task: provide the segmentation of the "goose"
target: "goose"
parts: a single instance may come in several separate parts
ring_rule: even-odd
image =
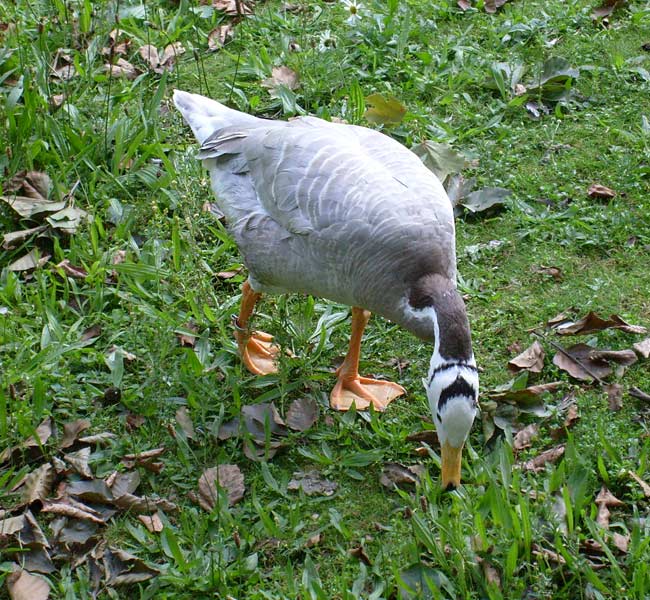
[[[465,304],[456,286],[455,224],[452,205],[439,179],[410,151],[387,135],[364,127],[326,121],[310,116],[284,121],[262,119],[229,108],[204,96],[176,90],[173,101],[201,145],[198,155],[210,174],[212,190],[249,273],[243,286],[239,315],[233,317],[235,337],[242,362],[251,373],[262,375],[277,372],[278,349],[271,335],[250,329],[250,319],[261,294],[303,293],[351,306],[351,332],[348,353],[336,373],[337,379],[329,398],[332,409],[385,409],[391,401],[406,392],[400,384],[361,376],[358,371],[363,333],[372,312],[392,321],[433,347],[428,373],[423,382],[441,445],[441,484],[446,490],[460,485],[462,451],[478,409],[479,380]]]

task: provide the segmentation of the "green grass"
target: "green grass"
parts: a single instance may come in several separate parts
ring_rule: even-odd
[[[539,382],[562,380],[575,393],[581,420],[569,431],[564,459],[535,474],[516,466],[557,443],[549,433],[565,419],[555,408],[561,397],[546,398],[550,416],[519,415],[521,423],[539,422],[542,434],[515,457],[510,430],[487,443],[477,422],[464,463],[464,486],[452,495],[440,492],[438,454],[418,458],[406,435],[421,429],[428,410],[420,380],[428,368],[429,349],[379,317],[371,321],[363,344],[362,371],[399,379],[409,392],[381,415],[337,414],[326,408],[335,365],[347,348],[349,309],[307,297],[264,298],[254,322],[297,355],[283,361],[279,376],[255,379],[239,363],[230,323],[245,272],[226,280],[216,274],[241,267],[238,251],[217,219],[200,208],[212,198],[206,175],[193,157],[194,141],[169,101],[173,87],[203,93],[263,117],[284,118],[305,113],[365,124],[363,98],[375,92],[394,96],[409,109],[404,121],[386,131],[409,147],[425,139],[449,143],[472,161],[464,173],[482,187],[504,186],[513,192],[504,210],[458,219],[458,256],[484,394],[513,377],[506,368],[514,341],[526,347],[548,319],[562,311],[616,313],[632,323],[650,325],[650,125],[650,53],[640,47],[650,41],[650,12],[642,0],[631,0],[604,24],[591,20],[592,1],[511,0],[493,16],[479,8],[462,13],[453,2],[366,2],[359,26],[346,25],[343,4],[299,2],[294,13],[275,0],[255,5],[253,15],[234,26],[234,38],[216,53],[207,53],[207,33],[229,19],[218,11],[202,13],[189,1],[150,3],[20,0],[0,8],[0,87],[0,138],[7,142],[0,164],[3,185],[22,170],[45,171],[53,181],[52,198],[60,199],[79,181],[73,200],[93,217],[73,235],[26,241],[0,253],[0,450],[20,444],[50,414],[58,425],[88,417],[92,433],[109,431],[118,435],[108,447],[92,452],[90,464],[97,478],[110,475],[124,454],[165,446],[164,469],[156,475],[142,468],[139,493],[170,498],[180,509],[165,515],[163,533],[150,534],[132,513],[119,513],[101,533],[106,539],[161,569],[156,579],[124,587],[99,587],[99,597],[188,598],[649,598],[650,594],[650,504],[627,470],[650,480],[649,407],[625,394],[623,410],[612,413],[599,385],[578,385],[550,362],[551,346]],[[248,461],[239,440],[217,440],[218,424],[239,414],[242,405],[273,401],[283,414],[294,398],[312,396],[321,406],[319,423],[305,434],[291,434],[286,445],[268,464]],[[552,113],[534,121],[509,86],[495,83],[495,62],[526,67],[521,83],[531,88],[548,58],[563,57],[578,71],[565,102],[550,104]],[[240,504],[206,513],[189,499],[203,470],[221,463],[239,464],[248,488]],[[49,578],[54,598],[91,598],[90,568],[59,561]],[[132,43],[124,56],[142,71],[134,80],[107,77],[103,51],[117,22]],[[425,463],[428,472],[415,490],[397,493],[382,487],[378,478],[384,462]],[[627,553],[618,552],[596,520],[595,496],[604,484],[625,504],[612,510],[611,531],[631,535]],[[316,468],[340,486],[332,497],[309,497],[286,488],[294,471]],[[136,50],[147,42],[160,49],[178,40],[187,50],[171,72],[149,72]],[[45,461],[25,455],[0,466],[0,505],[9,510],[19,501],[11,489],[21,475]],[[281,64],[300,74],[301,86],[275,99],[259,83]],[[32,273],[10,273],[6,267],[36,245],[52,258]],[[585,337],[602,347],[629,348],[639,337],[607,331]],[[66,81],[50,75],[57,49],[66,48],[78,74]],[[647,361],[628,368],[620,383],[650,392]],[[1,204],[0,230],[8,232],[34,225]],[[185,439],[174,416],[181,406],[187,407],[197,433],[194,441]],[[586,196],[592,182],[610,186],[618,195],[608,202]],[[590,538],[605,546],[596,570],[583,548]],[[195,347],[182,347],[177,337],[191,321],[198,329]],[[89,274],[76,280],[54,266],[66,259]],[[335,48],[318,50],[319,34],[328,28],[336,39]],[[560,282],[534,270],[541,265],[561,268]],[[102,333],[91,341],[81,342],[81,332],[97,324]],[[11,571],[12,552],[3,552],[0,581]],[[114,346],[137,357],[112,360],[106,360]],[[41,512],[38,519],[49,538],[53,516]],[[485,560],[499,573],[500,584],[488,583]],[[129,412],[145,417],[141,428],[127,427]],[[361,544],[370,560],[369,566],[349,552]],[[411,596],[404,589],[418,579],[426,589]],[[470,250],[493,239],[503,242],[497,249]],[[65,105],[53,109],[50,98],[64,93]],[[119,387],[121,400],[113,403],[106,391]],[[44,448],[47,460],[57,454],[56,442]],[[562,555],[563,565],[554,564],[549,551]],[[567,346],[569,342],[548,332],[548,339]],[[393,359],[405,361],[400,375]]]

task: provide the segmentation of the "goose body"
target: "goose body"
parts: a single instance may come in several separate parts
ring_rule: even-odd
[[[389,137],[364,127],[331,123],[310,116],[284,122],[261,119],[235,111],[202,96],[176,91],[173,99],[201,145],[199,156],[211,175],[213,191],[250,274],[245,294],[251,295],[252,306],[261,293],[305,293],[357,307],[357,313],[353,312],[353,338],[356,321],[362,333],[366,320],[358,310],[371,311],[388,318],[434,346],[427,391],[434,415],[441,414],[438,396],[432,403],[431,386],[437,371],[449,371],[444,365],[454,365],[452,385],[460,376],[474,391],[470,409],[452,410],[447,396],[448,414],[459,413],[462,443],[473,418],[478,384],[464,304],[456,289],[455,235],[453,209],[442,184],[414,154]],[[398,385],[391,393],[404,393]]]

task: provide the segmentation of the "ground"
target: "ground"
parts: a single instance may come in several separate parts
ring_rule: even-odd
[[[610,15],[593,15],[597,1],[509,0],[494,13],[478,2],[381,2],[348,3],[259,1],[246,18],[237,19],[235,4],[217,1],[214,8],[186,0],[151,3],[20,0],[0,6],[0,137],[8,142],[0,163],[4,198],[27,194],[24,170],[49,175],[49,200],[66,200],[77,222],[62,227],[62,218],[21,217],[6,203],[0,203],[0,229],[6,233],[44,224],[43,229],[0,248],[0,428],[2,524],[30,509],[51,546],[50,597],[235,598],[648,598],[650,594],[650,501],[641,484],[650,480],[649,402],[628,395],[631,387],[650,393],[647,358],[605,378],[622,386],[622,408],[611,410],[604,384],[576,380],[550,361],[557,350],[579,342],[622,351],[648,337],[612,328],[575,337],[561,336],[545,324],[562,311],[575,321],[592,310],[604,318],[615,314],[632,324],[650,327],[650,9],[640,0],[619,3]],[[261,117],[286,118],[306,113],[379,128],[410,148],[428,139],[465,156],[463,176],[479,189],[501,187],[511,192],[503,204],[475,214],[460,208],[457,223],[459,285],[466,298],[481,377],[483,417],[474,426],[463,466],[464,486],[450,494],[439,489],[439,453],[432,435],[422,455],[407,435],[432,429],[422,381],[432,349],[383,319],[372,319],[363,342],[362,372],[397,380],[409,391],[383,414],[334,413],[326,401],[347,342],[350,308],[307,297],[264,297],[254,321],[296,356],[283,355],[278,376],[253,377],[239,363],[231,325],[245,276],[239,253],[213,209],[208,179],[195,157],[196,144],[169,100],[175,87],[204,94]],[[108,478],[115,471],[141,476],[136,495],[175,503],[137,508],[134,500],[76,542],[63,543],[60,529],[89,521],[53,514],[47,507],[82,482]],[[290,431],[274,458],[250,461],[252,442],[223,435],[223,425],[248,406],[272,402],[283,416],[294,401],[319,408],[318,422],[305,431]],[[527,404],[506,402],[492,391],[514,378],[506,363],[537,339],[547,353],[543,370],[527,383],[563,382],[559,389]],[[211,511],[196,502],[202,472],[225,463],[240,466],[246,490],[238,503],[222,494]],[[0,532],[2,594],[8,594],[26,548],[42,552],[43,544]],[[396,491],[379,482],[387,462],[422,466],[418,483]],[[294,473],[313,469],[339,486],[330,496],[288,489]],[[374,93],[397,100],[398,117],[373,119],[365,100]],[[99,546],[105,561],[120,549],[131,553],[121,578],[86,553]],[[603,486],[621,501],[606,518],[595,501]],[[565,453],[533,470],[525,463],[561,443]],[[64,424],[82,422],[85,428],[64,448]],[[226,41],[209,51],[208,35],[223,24]],[[157,514],[162,531],[149,531],[137,513]],[[8,267],[35,249],[36,268]],[[526,445],[515,432],[538,424],[538,435]],[[158,448],[165,450],[150,461],[123,457]],[[275,442],[269,421],[261,427],[261,447]],[[101,444],[77,438],[107,432],[115,435]],[[164,59],[157,62],[139,48],[153,44]],[[608,187],[614,194],[589,195],[593,183]],[[41,423],[42,444],[25,443]],[[85,467],[70,461],[70,451],[83,452]]]

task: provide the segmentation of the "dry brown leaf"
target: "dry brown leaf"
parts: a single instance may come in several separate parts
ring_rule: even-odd
[[[14,535],[22,531],[27,521],[24,513],[22,515],[0,519],[0,540]]]
[[[7,587],[11,600],[45,600],[49,599],[50,589],[48,582],[43,578],[31,574],[17,566],[7,577]]]
[[[130,432],[143,426],[146,421],[145,417],[141,415],[129,412],[127,415],[125,420],[126,424],[126,427]]]
[[[532,345],[517,356],[508,362],[508,367],[515,372],[523,370],[527,370],[534,373],[539,373],[543,370],[545,352],[539,341],[535,340]]]
[[[565,384],[559,381],[557,382],[552,382],[531,386],[517,390],[510,390],[495,392],[489,392],[490,397],[497,399],[518,403],[529,403],[538,399],[542,394],[554,392]]]
[[[463,11],[465,11],[471,8],[471,3],[467,0],[457,0],[457,4],[459,8]]]
[[[502,585],[500,575],[498,570],[487,560],[481,558],[480,562],[483,572],[486,581],[488,585],[495,587],[500,590],[502,589]]]
[[[140,72],[134,65],[122,58],[119,58],[115,64],[105,64],[104,67],[105,72],[109,73],[113,77],[123,77],[129,80],[135,79],[140,73]]]
[[[176,412],[176,420],[180,427],[183,432],[188,439],[194,440],[196,436],[192,420],[189,414],[187,407],[180,407]]]
[[[84,507],[88,510],[84,510],[79,506],[84,506],[80,503],[76,502],[73,504],[70,500],[66,501],[49,501],[45,500],[41,509],[41,512],[47,512],[69,517],[75,519],[87,520],[99,524],[104,524],[103,520],[95,515],[90,507]]]
[[[278,88],[283,87],[287,88],[290,90],[295,90],[300,86],[298,74],[291,69],[285,66],[273,67],[272,76],[263,80],[261,83],[262,87],[267,88],[271,97],[274,98],[278,97]]]
[[[26,240],[33,236],[41,233],[47,229],[47,225],[42,225],[31,228],[4,234],[3,237],[2,248],[6,250],[14,249]]]
[[[62,269],[67,276],[74,278],[81,279],[85,279],[88,275],[87,271],[81,267],[76,266],[71,264],[68,259],[64,259],[64,260],[57,264],[56,267]]]
[[[486,12],[491,14],[496,13],[497,9],[503,6],[508,0],[484,0],[484,8]]]
[[[103,432],[98,434],[88,436],[80,437],[78,441],[85,444],[96,445],[107,445],[113,440],[117,438],[117,435],[111,432]]]
[[[80,480],[69,481],[66,488],[66,493],[79,499],[85,502],[95,502],[108,504],[115,500],[111,490],[105,481],[100,479],[94,479],[90,481]]]
[[[240,269],[236,271],[223,271],[216,273],[217,277],[221,279],[226,280],[230,279],[236,276],[240,273],[241,273],[242,269]]]
[[[123,510],[127,510],[132,513],[142,514],[149,513],[155,510],[161,510],[166,513],[169,512],[176,512],[179,508],[172,502],[163,498],[144,496],[145,497],[136,496],[130,493],[123,494],[114,501],[115,506]]]
[[[90,447],[85,447],[77,451],[64,455],[65,461],[73,467],[76,472],[85,477],[92,478],[93,474],[88,464],[91,451]]]
[[[416,484],[425,471],[424,465],[417,465],[405,466],[399,463],[389,462],[384,465],[382,471],[380,478],[380,483],[392,490],[395,486],[399,487],[412,486]]]
[[[101,325],[96,324],[89,327],[83,331],[80,337],[80,342],[85,342],[91,340],[93,340],[98,337],[101,333]]]
[[[551,551],[541,547],[536,544],[532,545],[533,550],[532,555],[539,559],[543,559],[548,562],[560,565],[566,564],[566,561],[562,555],[558,553]]]
[[[650,358],[650,337],[645,339],[640,342],[633,344],[633,348],[639,355],[645,359]]]
[[[138,515],[138,518],[145,526],[151,533],[158,533],[162,531],[164,526],[157,512],[152,515]]]
[[[206,1],[202,0],[202,3],[206,4],[210,4],[216,9],[223,12],[227,15],[234,16],[243,16],[252,14],[251,8],[242,0],[216,0]]]
[[[630,470],[627,474],[638,483],[642,490],[646,498],[650,498],[650,485],[642,479],[637,474]]]
[[[433,430],[425,430],[407,435],[406,441],[419,443],[423,442],[433,448],[441,446],[440,445],[437,432]]]
[[[155,70],[160,66],[161,60],[158,51],[156,47],[150,44],[145,44],[138,49],[138,53],[151,69]]]
[[[194,347],[196,343],[196,335],[195,335],[198,331],[198,327],[195,323],[187,322],[182,327],[184,331],[177,333],[180,345],[184,347]]]
[[[592,198],[607,199],[611,199],[616,197],[616,192],[610,188],[603,185],[594,183],[589,187],[588,192],[588,196]]]
[[[602,19],[609,16],[617,9],[622,6],[626,4],[627,0],[606,0],[598,7],[593,9],[592,16],[593,20]]]
[[[317,533],[309,537],[305,543],[305,547],[309,548],[313,547],[317,545],[321,542],[321,533]]]
[[[617,498],[603,485],[594,502],[598,506],[597,523],[605,529],[609,529],[609,521],[610,513],[609,508],[610,506],[619,507],[625,504]]]
[[[622,409],[623,405],[623,388],[621,384],[615,383],[603,385],[603,387],[607,395],[609,408],[612,411],[618,411]]]
[[[362,545],[360,545],[354,548],[353,548],[348,551],[351,556],[359,560],[368,566],[372,566],[372,563],[366,552]]]
[[[137,453],[124,455],[122,460],[141,462],[149,460],[157,457],[161,455],[165,452],[165,447],[160,447],[155,449],[144,451]]]
[[[600,318],[595,312],[591,311],[589,313],[577,321],[573,322],[566,318],[559,322],[553,325],[549,322],[554,328],[559,335],[582,335],[596,332],[611,328],[615,329],[619,329],[627,333],[641,334],[646,333],[647,329],[643,326],[633,325],[628,323],[619,316],[614,314],[610,315],[609,319]]]
[[[633,397],[646,402],[650,402],[650,394],[643,391],[638,388],[633,386],[628,391],[629,395]]]
[[[518,432],[514,437],[513,442],[513,450],[518,451],[528,448],[532,445],[532,440],[536,438],[539,434],[539,426],[536,424],[529,424]]]
[[[293,401],[289,407],[286,416],[286,423],[288,427],[296,431],[304,432],[315,424],[319,415],[318,405],[314,399],[307,397],[303,397]]]
[[[547,266],[542,265],[531,268],[534,272],[550,276],[557,282],[562,281],[563,277],[562,271],[559,267],[551,266]],[[525,87],[521,92],[521,94],[526,93]]]
[[[233,33],[232,25],[228,24],[224,24],[213,29],[208,35],[208,48],[212,51],[216,51],[223,47],[228,39],[232,37]]]
[[[527,461],[522,466],[523,471],[529,471],[538,472],[544,470],[546,464],[556,462],[564,455],[565,449],[565,445],[561,444],[543,452],[537,456]]]
[[[623,535],[613,531],[612,536],[612,542],[621,553],[627,554],[629,546],[630,540],[630,535]]]
[[[630,366],[638,361],[637,357],[634,351],[630,349],[620,350],[604,350],[594,349],[589,356],[596,360],[605,360],[609,362],[613,362],[624,367]]]
[[[305,472],[300,471],[294,472],[292,478],[287,485],[287,489],[292,490],[301,490],[307,495],[312,495],[317,494],[325,496],[332,496],[338,487],[337,483],[323,478],[317,470],[310,470]]]
[[[81,432],[89,428],[92,425],[88,419],[77,419],[77,420],[64,424],[63,429],[63,437],[59,447],[63,449],[67,448],[73,445],[78,438]]]
[[[171,71],[176,62],[177,58],[184,54],[186,51],[181,42],[178,41],[171,44],[169,44],[164,48],[162,56],[160,58],[160,67],[165,69]]]
[[[205,470],[200,478],[198,483],[199,499],[199,503],[204,510],[211,512],[215,506],[218,498],[217,492],[217,488],[223,489],[227,494],[229,506],[232,506],[243,498],[245,490],[244,477],[237,465],[229,464],[223,464]]]
[[[45,463],[31,473],[26,477],[22,486],[22,502],[29,505],[37,500],[44,500],[50,494],[54,480],[55,473],[51,463]]]
[[[553,363],[573,377],[583,381],[591,381],[595,378],[602,379],[610,375],[614,371],[605,359],[593,359],[592,354],[596,349],[585,344],[576,344],[560,352],[556,353],[553,359]]]

